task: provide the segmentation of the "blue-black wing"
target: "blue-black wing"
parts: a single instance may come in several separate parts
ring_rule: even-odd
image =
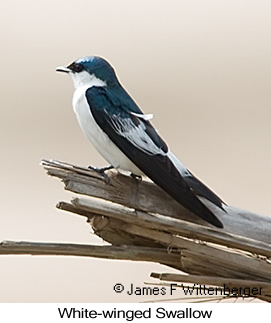
[[[179,171],[168,156],[168,148],[166,144],[158,134],[136,105],[132,112],[130,107],[134,101],[127,95],[124,101],[120,101],[119,96],[112,95],[106,88],[98,87],[92,87],[86,91],[86,97],[93,116],[95,120],[100,127],[123,153],[146,175],[178,202],[193,213],[210,223],[218,227],[222,228],[223,224],[198,198],[195,193],[186,182]],[[209,189],[208,196],[212,192]],[[137,115],[142,113],[142,117]]]

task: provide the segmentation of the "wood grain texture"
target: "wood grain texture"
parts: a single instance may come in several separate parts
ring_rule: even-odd
[[[110,182],[108,183],[104,180],[103,176],[93,170],[55,161],[42,160],[42,164],[48,174],[62,179],[65,185],[65,189],[77,193],[95,197],[114,202],[130,208],[155,214],[163,215],[176,218],[194,223],[201,224],[206,228],[210,228],[214,230],[214,227],[194,215],[179,204],[156,185],[146,180],[139,181],[129,176],[122,175],[113,170],[107,172]],[[217,216],[224,223],[224,228],[221,232],[220,236],[225,232],[253,239],[271,244],[271,217],[264,216],[231,206],[225,206],[226,213],[214,206],[208,201],[203,198],[200,198]]]
[[[111,244],[111,246],[95,246],[68,244],[17,242],[1,242],[0,247],[0,254],[65,255],[155,262],[166,265],[184,272],[189,275],[173,276],[169,274],[153,274],[153,277],[165,280],[199,283],[216,286],[232,282],[241,287],[251,287],[262,286],[264,293],[257,297],[262,300],[271,301],[271,233],[271,218],[230,206],[226,207],[226,213],[205,200],[201,199],[217,216],[224,223],[224,229],[218,229],[203,221],[185,209],[154,184],[147,180],[138,180],[126,175],[120,174],[113,170],[106,173],[106,177],[90,169],[56,161],[43,160],[42,165],[50,176],[56,177],[62,180],[66,190],[76,193],[76,197],[67,202],[62,201],[57,204],[57,208],[86,217],[95,234]]]

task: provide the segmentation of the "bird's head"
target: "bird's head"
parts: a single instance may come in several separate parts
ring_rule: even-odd
[[[104,59],[100,57],[94,56],[87,56],[89,57],[80,58],[75,61],[66,67],[58,67],[56,70],[60,72],[64,72],[69,73],[72,77],[74,82],[75,88],[86,85],[99,86],[113,86],[119,83],[114,70],[110,64]]]

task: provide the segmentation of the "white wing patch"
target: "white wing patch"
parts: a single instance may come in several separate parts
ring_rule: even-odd
[[[146,121],[151,120],[153,118],[153,114],[139,114],[132,112],[131,113],[131,114],[137,117]]]
[[[170,150],[168,153],[168,156],[171,161],[178,170],[183,177],[187,176],[191,176],[190,172],[188,170],[179,160]]]
[[[156,155],[158,154],[163,155],[167,154],[155,144],[150,137],[146,132],[146,127],[144,123],[138,118],[139,125],[135,125],[133,121],[129,118],[125,118],[120,120],[119,118],[113,115],[114,116],[110,116],[111,122],[116,132],[123,137],[124,137],[129,141],[136,147],[141,150],[150,155]],[[137,114],[132,113],[135,115]]]

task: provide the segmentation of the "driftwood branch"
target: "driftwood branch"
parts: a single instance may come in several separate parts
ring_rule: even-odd
[[[224,230],[217,230],[211,225],[200,219],[180,205],[155,184],[145,180],[139,181],[129,176],[125,176],[115,171],[108,171],[109,183],[107,183],[102,175],[93,170],[55,161],[49,161],[43,160],[42,164],[49,175],[62,179],[65,185],[65,189],[76,193],[94,197],[113,202],[135,210],[146,212],[153,214],[157,214],[184,220],[187,225],[194,223],[200,224],[205,227],[206,232],[215,232],[222,238],[226,232],[236,235],[245,237],[270,244],[271,242],[271,217],[268,217],[230,206],[225,207],[226,213],[214,206],[206,200],[202,199],[204,202],[216,215],[224,224]],[[200,227],[200,231],[204,228]]]
[[[226,213],[214,206],[206,200],[202,200],[217,216],[224,223],[224,229],[217,229],[198,218],[185,209],[154,184],[146,180],[140,181],[113,171],[107,171],[108,180],[102,175],[90,169],[60,162],[43,160],[42,164],[49,175],[59,178],[64,182],[65,189],[80,195],[68,202],[59,202],[57,208],[64,210],[86,217],[95,234],[111,244],[111,246],[92,246],[68,244],[46,244],[23,242],[19,243],[9,242],[3,242],[0,246],[0,254],[68,255],[156,262],[173,267],[189,274],[189,275],[170,276],[169,274],[153,274],[153,277],[166,280],[203,283],[207,285],[221,286],[225,283],[232,281],[239,286],[246,286],[253,283],[251,287],[262,286],[264,293],[258,297],[266,301],[271,301],[271,265],[269,259],[271,255],[271,218],[229,206],[226,207]]]
[[[176,264],[178,261],[179,257],[177,253],[168,253],[167,251],[160,248],[156,248],[128,246],[93,246],[81,244],[53,243],[44,243],[24,242],[4,241],[0,243],[0,254],[5,255],[5,254],[29,255],[45,255],[70,256],[89,257],[124,260],[145,261],[155,262],[159,263],[163,259],[164,264],[170,266]]]

